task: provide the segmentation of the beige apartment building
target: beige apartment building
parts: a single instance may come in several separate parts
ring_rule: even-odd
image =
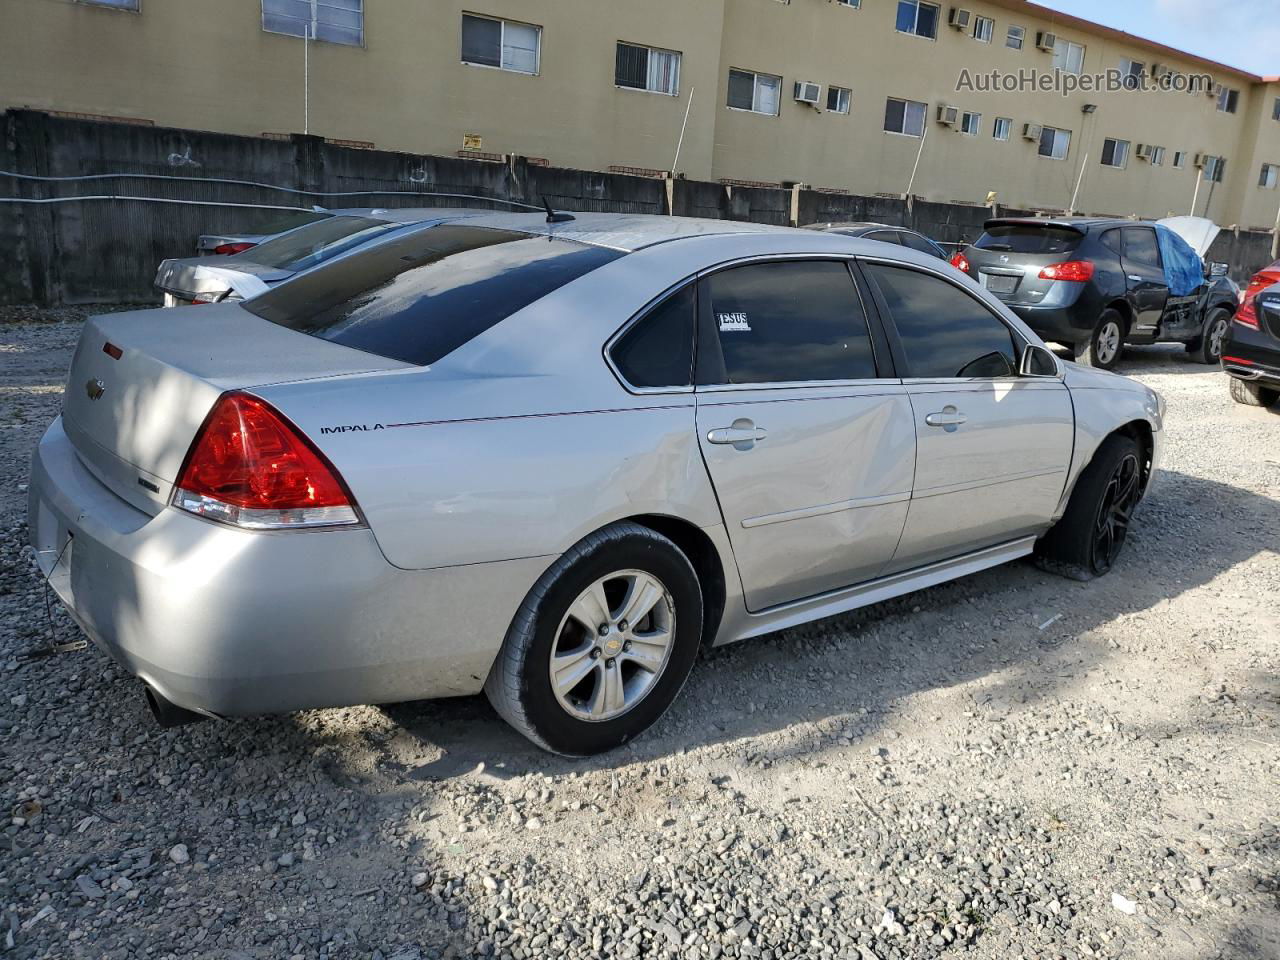
[[[0,0],[0,107],[24,107],[250,135],[302,132],[411,153],[489,157],[513,153],[581,169],[671,171],[694,179],[803,184],[842,191],[966,202],[1055,210],[1153,216],[1195,212],[1229,225],[1271,229],[1280,210],[1280,77],[1261,77],[1019,0],[967,0],[959,5],[906,0],[167,0]],[[1109,73],[1137,89],[1088,88]]]

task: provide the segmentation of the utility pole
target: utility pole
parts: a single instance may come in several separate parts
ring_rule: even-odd
[[[678,163],[690,113],[694,94],[696,87],[691,86],[687,105],[676,148],[671,171],[672,179],[676,176],[678,168]]]
[[[317,13],[317,0],[310,0],[310,19],[304,27],[304,117],[303,131],[304,135],[309,134],[309,50],[311,39],[316,35]]]

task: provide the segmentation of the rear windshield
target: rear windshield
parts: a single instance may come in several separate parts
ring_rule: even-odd
[[[432,364],[509,316],[560,287],[621,256],[619,251],[519,232],[457,225],[436,225],[390,240],[280,285],[244,303],[245,308],[267,320],[295,330],[384,357],[421,365]]]
[[[298,271],[317,265],[390,230],[404,225],[366,217],[354,216],[332,216],[296,229],[262,243],[239,255],[240,259],[267,267]]]
[[[975,248],[1023,254],[1061,254],[1073,252],[1083,238],[1079,232],[1063,227],[1009,224],[992,226],[975,243]]]
[[[332,218],[332,214],[319,211],[298,211],[271,218],[264,222],[256,230],[247,232],[263,235],[272,235],[325,219]]]

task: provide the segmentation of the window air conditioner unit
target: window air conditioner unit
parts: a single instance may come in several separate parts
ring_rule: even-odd
[[[1197,169],[1204,169],[1207,164],[1208,156],[1202,153],[1195,153],[1193,160],[1193,166]]]
[[[1215,99],[1219,98],[1222,94],[1224,90],[1224,85],[1220,83],[1211,83],[1206,86],[1206,93],[1208,97]]]
[[[1141,160],[1150,161],[1153,155],[1154,150],[1153,146],[1145,144],[1138,144],[1134,155]]]
[[[972,16],[971,11],[961,8],[952,7],[950,11],[949,16],[949,25],[957,30],[964,31],[968,30],[971,24]]]
[[[819,102],[821,91],[821,87],[818,83],[802,81],[796,81],[794,85],[794,99],[799,102],[815,105]]]
[[[937,121],[941,124],[954,127],[959,122],[959,108],[954,106],[944,105],[937,106]]]
[[[1053,32],[1039,31],[1036,37],[1036,45],[1038,49],[1045,51],[1053,51],[1056,45],[1056,36]]]
[[[1167,65],[1160,63],[1153,63],[1151,69],[1151,75],[1153,78],[1158,79],[1170,73],[1170,69]]]
[[[1043,132],[1043,128],[1041,124],[1026,123],[1023,129],[1023,137],[1028,140],[1038,141],[1041,137]]]

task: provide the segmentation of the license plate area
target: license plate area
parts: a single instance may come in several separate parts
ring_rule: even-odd
[[[982,276],[985,287],[991,292],[998,295],[1009,295],[1016,292],[1021,277],[1014,275],[992,274],[983,274]]]

